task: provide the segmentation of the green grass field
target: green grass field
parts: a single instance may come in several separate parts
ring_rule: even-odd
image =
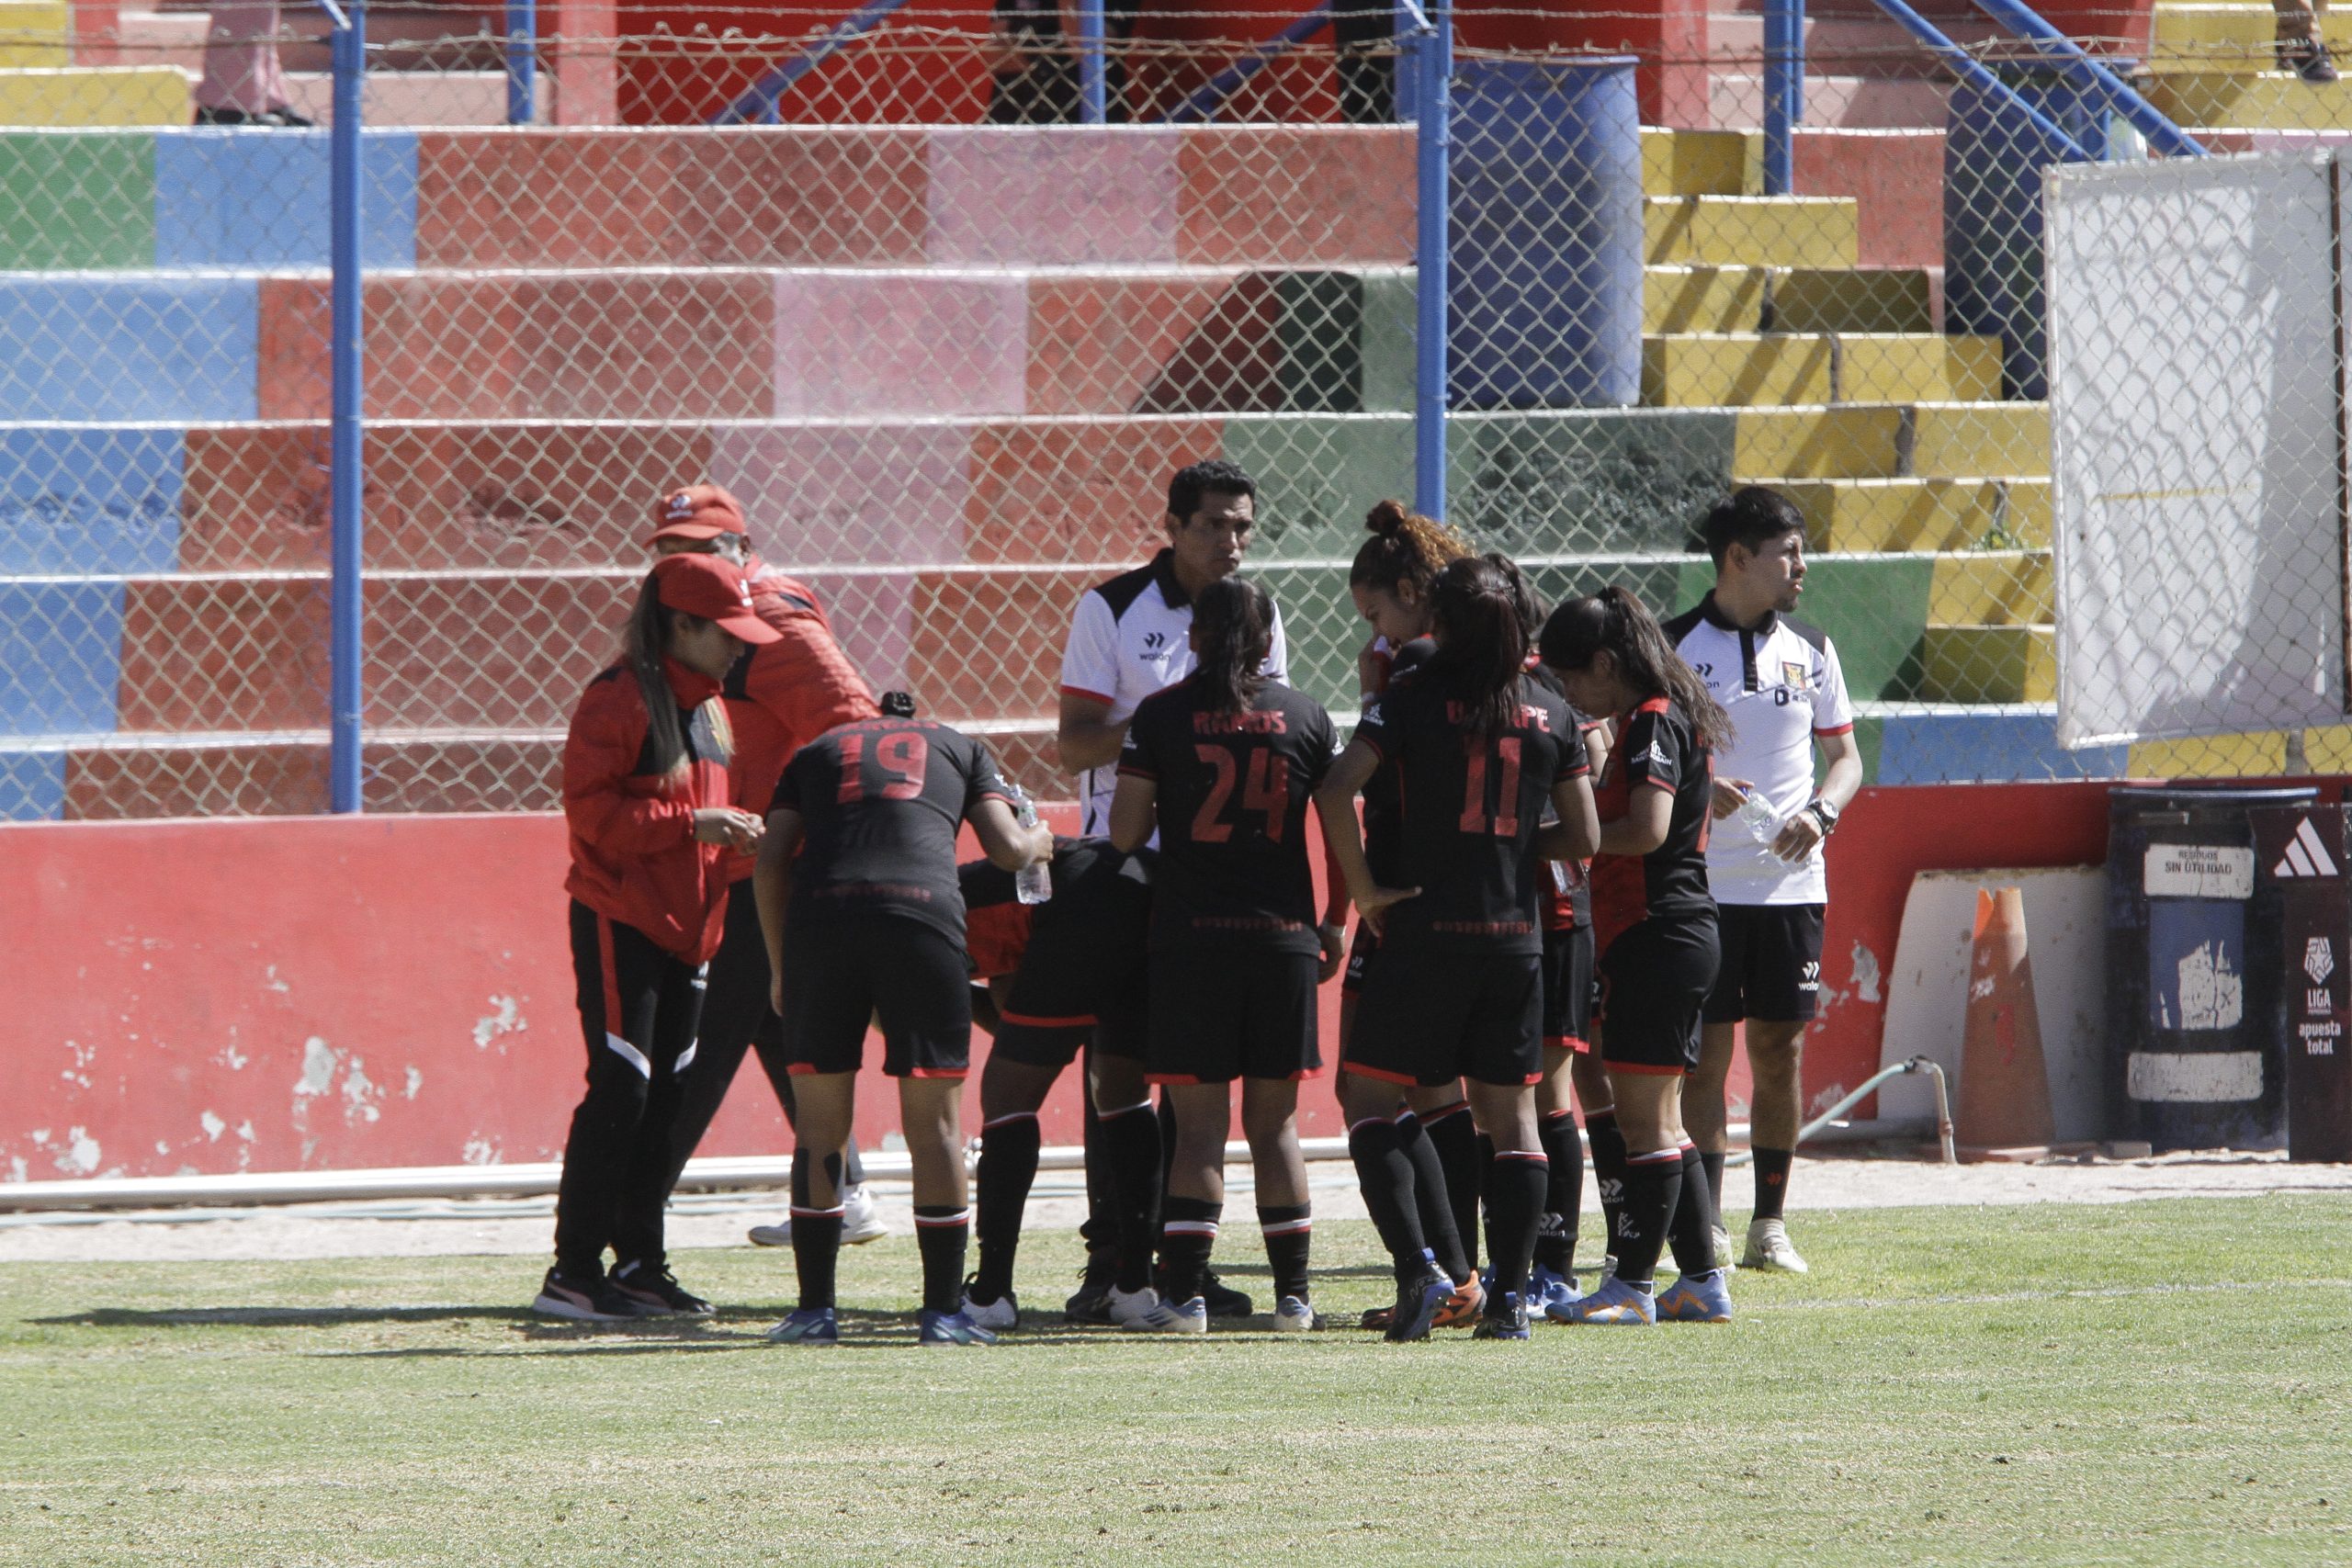
[[[1787,1562],[2315,1563],[2352,1558],[2352,1204],[2323,1196],[2062,1208],[1921,1209],[1802,1216],[1810,1279],[1739,1277],[1737,1324],[1643,1331],[1544,1328],[1531,1346],[1440,1339],[1394,1348],[1351,1329],[1291,1339],[1249,1331],[1178,1343],[1040,1325],[993,1350],[920,1350],[911,1344],[912,1241],[893,1237],[844,1259],[850,1338],[835,1351],[769,1348],[761,1331],[790,1303],[788,1258],[746,1249],[682,1254],[681,1276],[729,1305],[712,1325],[604,1331],[542,1325],[519,1310],[537,1282],[527,1259],[474,1258],[203,1265],[16,1265],[0,1268],[0,1561],[33,1563],[1107,1562]],[[1337,1316],[1381,1300],[1386,1284],[1368,1226],[1320,1230],[1318,1303]],[[1057,1308],[1078,1260],[1074,1235],[1035,1236],[1023,1258],[1031,1297]],[[1263,1263],[1244,1224],[1220,1260],[1229,1280],[1263,1294]]]

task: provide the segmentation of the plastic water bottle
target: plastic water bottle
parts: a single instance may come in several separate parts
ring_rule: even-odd
[[[1049,901],[1053,892],[1048,862],[1040,861],[1023,867],[1014,874],[1016,896],[1020,904],[1033,906]],[[1024,827],[1034,827],[1040,821],[1033,801],[1019,784],[1009,784],[1017,820]]]
[[[1736,814],[1745,829],[1757,842],[1769,846],[1776,840],[1782,825],[1781,818],[1768,796],[1759,790],[1750,788],[1746,793]]]

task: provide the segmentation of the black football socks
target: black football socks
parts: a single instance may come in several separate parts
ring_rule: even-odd
[[[1042,1134],[1035,1112],[1015,1112],[983,1123],[976,1181],[976,1218],[978,1245],[978,1269],[971,1293],[976,1302],[986,1304],[1001,1300],[1012,1288],[1024,1209],[1037,1171]]]

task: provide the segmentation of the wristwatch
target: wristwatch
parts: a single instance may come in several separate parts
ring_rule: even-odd
[[[1836,829],[1839,816],[1838,808],[1826,797],[1816,797],[1810,802],[1805,809],[1812,814],[1819,826],[1823,839],[1830,836]]]

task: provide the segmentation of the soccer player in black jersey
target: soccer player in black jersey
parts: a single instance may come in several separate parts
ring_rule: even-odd
[[[989,990],[975,997],[975,1016],[995,1037],[979,1088],[982,1125],[976,1184],[978,1271],[964,1292],[963,1310],[985,1329],[1017,1327],[1020,1311],[1012,1286],[1023,1209],[1037,1169],[1040,1142],[1037,1112],[1061,1071],[1090,1043],[1091,1093],[1113,1112],[1149,1104],[1144,1074],[1145,963],[1154,852],[1120,852],[1105,838],[1057,839],[1050,865],[1053,897],[1034,907],[1018,901],[1014,874],[983,859],[960,867],[971,972]],[[1121,1138],[1109,1145],[1115,1224],[1115,1281],[1132,1293],[1149,1286],[1160,1198],[1161,1156],[1156,1119],[1145,1138]]]
[[[1566,703],[1524,676],[1528,648],[1509,574],[1489,558],[1456,559],[1441,573],[1434,600],[1436,652],[1366,709],[1354,738],[1317,797],[1327,837],[1360,913],[1379,931],[1382,951],[1368,975],[1349,1050],[1342,1107],[1367,1204],[1395,1262],[1399,1297],[1386,1334],[1393,1341],[1425,1337],[1442,1303],[1456,1290],[1424,1238],[1413,1166],[1401,1150],[1393,1114],[1398,1088],[1466,1081],[1475,1113],[1497,1147],[1487,1212],[1495,1276],[1476,1333],[1487,1337],[1525,1337],[1528,1325],[1523,1287],[1547,1185],[1532,1089],[1542,1074],[1540,893],[1543,858],[1588,854],[1598,832],[1581,741]],[[1398,883],[1385,886],[1372,875],[1353,814],[1354,795],[1383,768],[1395,770],[1402,806]],[[1547,802],[1559,818],[1550,832],[1540,827]]]
[[[967,819],[991,862],[1013,871],[1050,856],[1052,836],[1042,827],[1020,826],[991,757],[978,741],[945,726],[888,712],[883,717],[838,726],[801,749],[786,767],[773,800],[754,883],[790,1070],[798,1085],[792,1240],[799,1279],[800,1306],[770,1334],[780,1342],[835,1342],[834,1280],[841,1235],[841,1150],[853,1123],[855,1079],[870,1020],[877,1021],[886,1043],[884,1072],[899,1079],[902,1123],[911,1164],[923,1290],[919,1337],[925,1344],[986,1344],[995,1337],[959,1311],[969,1223],[959,1124],[960,1093],[968,1061],[971,1007],[956,853],[958,826]]]
[[[1713,1203],[1699,1153],[1682,1130],[1681,1082],[1699,1062],[1701,1010],[1719,966],[1716,909],[1707,885],[1705,852],[1713,795],[1712,748],[1727,736],[1728,721],[1696,673],[1676,655],[1657,622],[1622,585],[1558,606],[1543,630],[1540,653],[1580,708],[1613,716],[1614,746],[1598,792],[1602,827],[1590,876],[1600,984],[1600,1043],[1628,1161],[1611,1277],[1591,1294],[1549,1312],[1560,1321],[1607,1324],[1729,1320],[1731,1302],[1713,1255]],[[1661,1242],[1669,1239],[1680,1273],[1672,1291],[1657,1295],[1653,1280]]]
[[[1135,1331],[1206,1332],[1205,1279],[1224,1205],[1224,1147],[1232,1120],[1231,1084],[1241,1078],[1241,1124],[1253,1158],[1260,1224],[1273,1274],[1277,1332],[1316,1327],[1307,1285],[1311,1210],[1295,1127],[1297,1083],[1319,1072],[1317,985],[1339,968],[1342,940],[1336,925],[1318,928],[1305,816],[1337,750],[1333,724],[1319,704],[1262,674],[1274,623],[1273,601],[1253,581],[1229,575],[1198,594],[1189,635],[1198,664],[1185,681],[1144,699],[1128,728],[1111,815],[1112,842],[1126,850],[1160,838],[1150,934],[1148,1075],[1174,1104],[1177,1143],[1162,1209],[1165,1293],[1113,1292],[1114,1317]]]

